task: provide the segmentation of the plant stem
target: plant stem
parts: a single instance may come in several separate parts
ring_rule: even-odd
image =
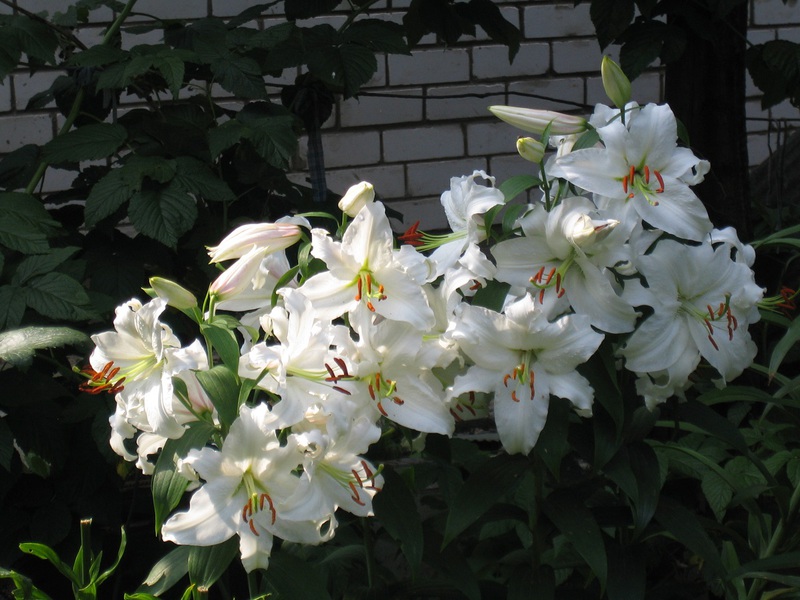
[[[80,580],[82,588],[87,586],[91,578],[90,569],[93,557],[91,547],[91,530],[92,518],[80,520],[81,551],[82,555]]]
[[[368,587],[372,591],[374,584],[374,573],[375,569],[374,548],[374,542],[368,522],[366,518],[361,518],[361,523],[364,543],[367,572]]]
[[[59,131],[56,137],[63,135],[71,129],[73,124],[80,112],[83,101],[85,97],[85,87],[80,87],[73,102],[69,113],[65,122]],[[100,45],[107,45],[114,36],[119,30],[122,24],[130,13],[137,0],[128,0],[125,6],[106,32]],[[32,194],[43,177],[48,165],[44,160],[40,160],[36,171],[25,189],[25,193]]]

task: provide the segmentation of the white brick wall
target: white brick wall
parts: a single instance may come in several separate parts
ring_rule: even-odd
[[[607,102],[598,74],[601,53],[594,36],[587,2],[574,6],[573,0],[499,0],[504,17],[520,27],[524,38],[514,64],[508,64],[506,47],[491,41],[482,31],[446,50],[434,45],[436,39],[428,34],[411,56],[378,57],[379,69],[359,98],[340,102],[323,130],[328,186],[339,194],[361,179],[374,182],[378,194],[407,215],[406,225],[421,218],[423,228],[434,229],[447,224],[438,203],[439,194],[449,187],[449,177],[487,168],[499,181],[532,168],[515,154],[514,143],[520,132],[494,119],[485,109],[492,104],[509,104],[585,113],[597,102]],[[59,73],[45,70],[32,75],[20,71],[0,85],[0,155],[28,143],[44,143],[50,139],[58,122],[52,109],[24,112],[25,103],[36,93],[46,88]],[[795,3],[784,4],[779,0],[751,0],[749,39],[756,44],[777,38],[800,42],[800,7]],[[763,112],[755,86],[748,79],[747,104],[750,157],[753,164],[763,160],[776,145],[776,128],[800,116],[787,102]],[[135,10],[165,18],[200,18],[209,15],[230,17],[255,4],[258,0],[139,0]],[[641,102],[659,102],[663,95],[663,75],[653,70],[634,81],[634,97]],[[97,43],[112,15],[109,11],[97,11],[93,24],[80,28],[75,34],[88,45]],[[398,21],[410,0],[385,0],[374,7],[372,16]],[[68,5],[70,0],[16,0],[16,4],[34,12],[59,10]],[[139,43],[161,43],[161,34],[155,31],[140,35],[125,34],[123,44],[128,48]],[[70,173],[49,173],[44,189],[53,190],[69,183]],[[288,70],[281,78],[266,81],[271,94],[294,80],[297,70]],[[292,178],[301,182],[307,178],[303,140]],[[266,28],[282,22],[279,3],[266,18],[250,26]],[[343,20],[342,14],[322,20],[335,26]],[[142,104],[135,96],[122,99],[129,106]],[[612,47],[606,51],[616,58],[619,49]],[[0,3],[0,14],[12,11]],[[218,89],[218,98],[230,95]]]

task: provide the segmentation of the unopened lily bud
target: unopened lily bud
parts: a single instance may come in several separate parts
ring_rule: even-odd
[[[373,185],[363,181],[350,187],[341,199],[338,204],[339,209],[353,219],[358,213],[362,207],[374,201],[375,194]]]
[[[495,105],[488,108],[498,118],[522,130],[541,135],[549,124],[551,135],[564,135],[583,132],[587,130],[588,126],[587,120],[579,116],[568,115],[552,111],[508,106]]]
[[[613,219],[603,220],[592,219],[589,215],[582,213],[575,213],[566,219],[563,226],[565,235],[568,241],[576,247],[585,247],[605,237],[615,227],[619,224],[619,221]]]
[[[209,289],[210,294],[219,302],[230,299],[254,286],[254,280],[258,277],[260,265],[266,254],[264,250],[254,246],[248,253],[241,257],[220,275],[211,285]]]
[[[544,156],[545,148],[541,142],[531,137],[519,137],[516,144],[518,153],[525,159],[534,163],[540,163]]]
[[[218,246],[208,248],[211,263],[221,262],[227,260],[240,258],[257,246],[267,254],[288,248],[301,238],[301,229],[299,225],[292,223],[254,223],[244,225],[237,228],[222,240]]]
[[[601,65],[601,74],[603,86],[606,94],[616,107],[623,109],[631,98],[631,85],[630,81],[621,69],[622,68],[606,55],[603,57]]]
[[[184,310],[191,309],[197,306],[197,300],[193,294],[178,284],[170,280],[159,277],[153,277],[149,279],[150,285],[157,296],[166,300],[168,305],[180,310]]]

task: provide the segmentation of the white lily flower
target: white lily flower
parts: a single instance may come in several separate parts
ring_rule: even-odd
[[[158,320],[167,305],[167,299],[156,298],[143,305],[135,299],[117,307],[114,323],[115,330],[91,336],[96,346],[90,357],[90,364],[96,374],[86,386],[114,393],[126,420],[137,429],[173,438],[181,437],[183,428],[172,415],[173,395],[172,376],[186,370],[208,369],[206,354],[198,339],[186,348],[181,348],[180,342],[169,327]]]
[[[600,195],[610,202],[630,204],[644,221],[666,232],[688,240],[700,241],[712,228],[705,208],[688,186],[699,181],[708,169],[708,162],[699,160],[689,149],[677,147],[677,126],[675,118],[669,107],[650,104],[638,111],[635,118],[626,125],[619,120],[615,120],[597,130],[605,148],[590,148],[574,151],[557,159],[551,174],[563,178],[587,191]]]
[[[208,546],[219,544],[235,535],[239,535],[242,564],[248,572],[258,568],[267,568],[274,535],[292,542],[319,543],[333,536],[333,526],[323,533],[324,528],[331,522],[332,514],[320,514],[315,507],[294,495],[300,484],[300,478],[292,472],[302,463],[302,454],[291,436],[284,445],[278,440],[268,406],[262,404],[254,408],[243,406],[237,419],[233,424],[221,450],[209,447],[191,450],[184,461],[205,482],[193,493],[188,510],[174,514],[162,525],[163,540],[183,545]]]
[[[423,256],[417,253],[403,252],[393,249],[393,234],[382,203],[375,202],[364,206],[348,227],[341,242],[334,242],[325,230],[317,229],[312,231],[312,255],[326,263],[329,270],[315,275],[305,281],[299,289],[310,299],[320,319],[331,320],[353,311],[360,305],[388,319],[408,322],[423,331],[433,325],[434,317],[421,288],[429,271]]]
[[[589,382],[574,369],[590,358],[605,336],[594,331],[585,315],[568,315],[550,323],[543,311],[536,308],[531,297],[527,296],[505,308],[505,315],[482,307],[465,304],[451,334],[474,364],[465,374],[457,377],[449,391],[452,398],[470,392],[494,392],[494,416],[500,438],[507,452],[528,454],[533,447],[545,423],[551,394],[570,400],[582,413],[590,413],[594,393]]]
[[[639,373],[652,373],[668,370],[688,356],[697,358],[700,354],[719,372],[724,383],[738,376],[752,361],[756,353],[756,347],[747,330],[749,324],[758,320],[759,316],[756,306],[764,291],[755,284],[752,271],[746,264],[732,259],[730,245],[722,244],[714,248],[709,244],[690,246],[670,240],[662,240],[657,243],[652,253],[637,259],[637,268],[647,281],[647,288],[634,280],[626,284],[624,294],[633,305],[650,305],[656,310],[638,326],[621,352],[627,369]],[[675,380],[674,385],[680,387],[684,382]]]
[[[603,218],[587,198],[571,197],[565,199],[548,213],[539,205],[522,220],[523,237],[500,242],[492,249],[497,265],[496,279],[527,289],[533,293],[551,317],[565,311],[567,302],[577,313],[589,315],[592,325],[612,334],[633,330],[637,314],[628,302],[621,298],[614,286],[607,268],[621,260],[624,239],[613,233],[618,221]]]
[[[212,263],[241,258],[255,248],[261,249],[266,254],[286,249],[291,246],[300,239],[302,233],[300,223],[309,228],[308,222],[304,219],[299,222],[291,222],[287,219],[272,223],[255,223],[243,225],[237,228],[222,240],[219,245],[207,248]]]
[[[551,134],[560,135],[580,133],[587,130],[587,121],[582,117],[545,110],[508,106],[497,105],[489,107],[489,111],[502,120],[525,131],[541,135],[549,125]]]

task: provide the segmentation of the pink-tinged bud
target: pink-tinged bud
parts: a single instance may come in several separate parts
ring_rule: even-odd
[[[248,253],[241,257],[220,275],[210,286],[209,292],[218,301],[229,300],[233,297],[254,286],[254,282],[259,275],[259,269],[262,261],[266,255],[266,251],[259,247],[253,247]]]
[[[237,228],[222,240],[218,246],[208,248],[211,263],[240,258],[256,247],[264,251],[264,254],[269,254],[289,247],[301,238],[301,227],[292,223],[255,223],[241,226]]]
[[[353,219],[358,213],[362,207],[374,201],[375,194],[373,185],[363,181],[350,187],[341,199],[338,204],[339,209]]]
[[[516,144],[517,150],[521,157],[529,161],[537,164],[541,162],[544,156],[545,148],[541,142],[531,137],[519,137]]]
[[[582,117],[551,111],[508,106],[495,105],[488,108],[498,118],[522,130],[541,135],[550,124],[550,134],[557,135],[565,135],[584,132],[588,127],[588,121]]]
[[[193,294],[178,284],[170,280],[159,277],[153,277],[149,279],[150,285],[157,296],[166,300],[168,305],[181,310],[186,310],[194,308],[198,305],[197,300]]]
[[[631,83],[618,64],[617,64],[606,55],[602,58],[601,69],[601,76],[604,89],[606,94],[616,107],[623,109],[631,98]]]
[[[602,220],[595,220],[583,213],[575,213],[566,218],[562,227],[567,240],[576,247],[585,247],[606,237],[620,222],[614,219]]]

